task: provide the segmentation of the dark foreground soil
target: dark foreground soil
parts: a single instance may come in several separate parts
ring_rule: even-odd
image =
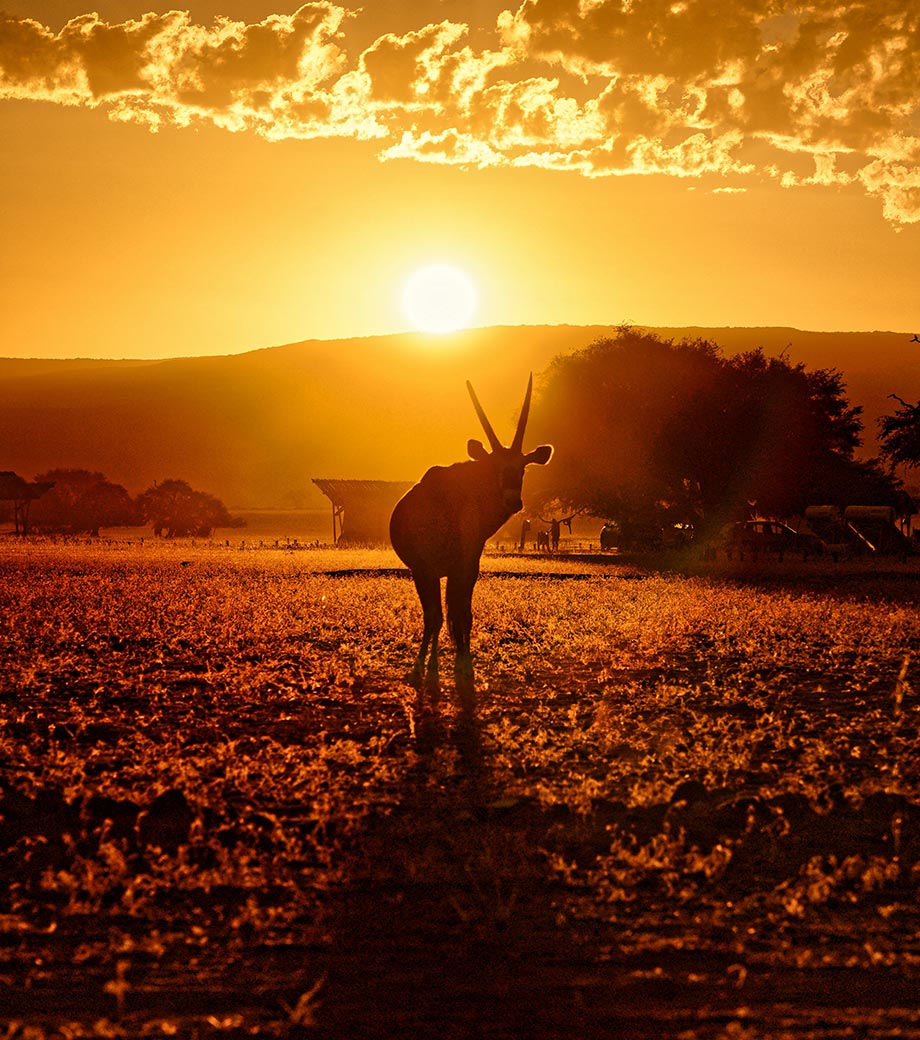
[[[135,563],[52,560],[5,562],[0,583],[4,608],[0,727],[0,1037],[167,1036],[742,1038],[920,1037],[920,759],[910,663],[919,641],[915,584],[900,576],[855,592],[731,591],[751,604],[749,645],[730,651],[717,639],[726,617],[713,605],[710,630],[682,631],[642,660],[535,657],[507,611],[510,583],[484,579],[482,660],[505,645],[475,689],[457,694],[445,655],[441,689],[416,692],[402,678],[414,633],[411,587],[404,579],[244,574],[230,628],[218,615],[227,573],[215,568],[193,609],[155,612],[150,600],[171,604],[184,575]],[[792,630],[808,611],[829,614],[793,657],[776,657],[782,604]],[[717,588],[673,578],[656,595],[686,597],[688,613]],[[841,636],[854,602],[866,611],[866,655]],[[635,591],[597,582],[590,594],[609,597],[610,618]],[[272,602],[306,621],[281,637]],[[357,596],[366,614],[359,640],[348,617]],[[306,614],[338,597],[333,619]]]

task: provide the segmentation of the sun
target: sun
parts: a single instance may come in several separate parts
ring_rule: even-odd
[[[439,263],[427,265],[415,271],[406,281],[402,294],[402,301],[404,313],[414,328],[420,331],[431,333],[448,333],[467,327],[475,313],[478,301],[476,288],[470,277],[462,270],[452,265]]]

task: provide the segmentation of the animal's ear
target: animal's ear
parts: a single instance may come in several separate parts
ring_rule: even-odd
[[[525,465],[533,463],[543,465],[549,462],[553,453],[553,447],[550,445],[542,445],[534,450],[524,457]]]
[[[489,453],[482,443],[478,440],[474,439],[470,439],[467,445],[469,457],[474,460],[482,460],[488,457]]]

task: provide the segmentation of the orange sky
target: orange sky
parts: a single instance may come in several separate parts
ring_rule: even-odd
[[[476,324],[788,325],[812,330],[920,330],[920,7],[898,0],[843,4],[823,0],[528,0],[524,3],[372,0],[363,6],[208,0],[178,13],[151,0],[0,0],[0,220],[0,355],[46,357],[146,357],[230,353],[304,339],[355,336],[406,329],[399,296],[407,276],[421,264],[445,260],[467,270],[480,288]]]

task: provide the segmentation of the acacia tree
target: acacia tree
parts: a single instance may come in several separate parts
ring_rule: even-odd
[[[920,467],[920,402],[912,405],[896,395],[888,395],[899,403],[900,407],[893,414],[881,417],[878,421],[880,430],[881,450],[882,456],[893,465],[901,464],[911,468]]]
[[[129,493],[123,486],[108,481],[102,473],[79,469],[62,469],[52,470],[37,477],[35,482],[54,485],[32,504],[31,524],[40,530],[76,533],[88,533],[97,537],[102,527],[133,526],[139,522],[136,509]]]
[[[30,533],[30,510],[35,501],[52,488],[51,482],[40,482],[30,483],[12,471],[0,471],[0,520],[5,521],[12,520],[16,535]]]
[[[555,445],[554,463],[530,479],[537,503],[552,499],[627,523],[677,521],[715,524],[752,506],[767,514],[788,515],[818,501],[828,502],[828,488],[846,472],[849,485],[863,476],[880,477],[854,462],[853,454],[860,441],[860,409],[848,405],[841,375],[833,370],[809,371],[782,358],[768,358],[758,349],[727,360],[715,344],[700,340],[675,343],[631,328],[621,328],[615,338],[599,340],[581,352],[556,358],[549,368],[531,426],[534,435]]]
[[[716,347],[704,342],[672,344],[624,327],[614,339],[602,339],[576,354],[558,357],[552,363],[531,425],[534,436],[550,439],[556,449],[551,471],[533,475],[530,485],[538,495],[628,523],[641,523],[654,513],[678,504],[694,510],[703,472],[705,429],[718,427],[718,416],[711,411],[723,373]]]
[[[807,370],[803,364],[793,364],[783,358],[766,358],[761,350],[753,350],[724,362],[732,376],[733,409],[727,432],[732,437],[732,449],[727,453],[737,475],[733,486],[728,488],[728,501],[755,501],[762,512],[775,515],[790,515],[814,503],[819,486],[830,492],[828,477],[842,479],[844,471],[849,472],[848,485],[861,470],[854,462],[854,452],[861,442],[861,407],[851,407],[846,399],[843,378],[838,371],[825,369]]]
[[[186,481],[177,479],[168,479],[149,488],[138,497],[137,504],[144,522],[152,524],[156,536],[172,537],[189,535],[208,536],[217,527],[241,527],[244,521],[232,517],[221,500],[210,494],[192,489]]]

